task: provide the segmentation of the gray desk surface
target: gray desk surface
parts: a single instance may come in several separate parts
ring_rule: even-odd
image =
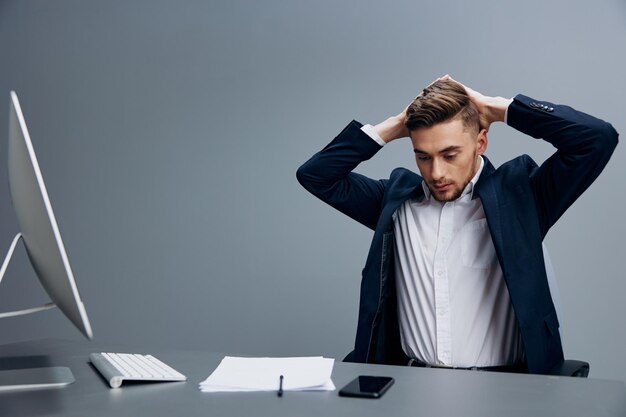
[[[590,416],[626,416],[626,389],[623,382],[617,381],[463,371],[354,364],[336,362],[332,378],[338,389],[360,374],[393,376],[397,382],[380,400],[340,398],[336,392],[287,392],[281,399],[274,393],[201,393],[196,385],[213,371],[224,355],[216,353],[189,351],[171,351],[132,349],[131,353],[151,353],[188,376],[188,382],[179,383],[127,384],[112,390],[88,362],[87,355],[95,351],[130,351],[126,348],[96,343],[44,340],[18,343],[0,346],[0,369],[46,366],[69,366],[77,381],[66,388],[0,393],[0,416],[177,416],[299,416],[464,416],[551,416],[555,417]]]

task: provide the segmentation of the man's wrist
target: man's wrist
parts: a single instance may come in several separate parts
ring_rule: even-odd
[[[390,141],[408,136],[407,130],[404,124],[404,114],[400,114],[395,116],[390,117],[384,121],[372,127],[377,134],[385,143],[389,143]]]
[[[506,115],[508,107],[512,103],[513,99],[509,99],[501,97],[491,97],[486,106],[486,112],[489,123],[498,122],[506,122]]]
[[[382,147],[385,146],[386,142],[380,137],[374,128],[375,127],[370,124],[366,124],[361,127],[361,130]]]

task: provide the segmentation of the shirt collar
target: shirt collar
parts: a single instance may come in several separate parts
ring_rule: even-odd
[[[484,160],[482,156],[479,156],[480,162],[479,168],[473,177],[470,181],[466,186],[461,194],[457,199],[458,200],[468,195],[470,200],[473,198],[473,193],[475,185],[477,182],[484,167]],[[424,179],[421,184],[424,192],[424,198],[428,201],[431,197],[431,193]]]

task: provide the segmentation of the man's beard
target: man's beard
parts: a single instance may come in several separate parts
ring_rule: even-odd
[[[476,152],[474,158],[474,163],[471,170],[469,175],[463,183],[463,186],[458,188],[454,188],[456,183],[450,183],[451,189],[444,192],[443,193],[439,192],[439,194],[444,194],[443,197],[439,197],[437,193],[438,193],[433,184],[427,184],[432,196],[438,201],[443,203],[453,201],[459,198],[476,173],[479,164]],[[443,184],[447,184],[449,180],[445,180],[437,182]],[[448,197],[444,195],[451,193]]]
[[[444,197],[439,197],[437,191],[432,188],[429,187],[431,194],[435,199],[436,200],[443,203],[453,201],[460,197],[462,193],[465,188],[465,186],[462,188],[454,188],[450,190],[443,193]],[[449,193],[452,192],[449,196],[445,197],[445,195]],[[454,186],[454,184],[451,185]]]

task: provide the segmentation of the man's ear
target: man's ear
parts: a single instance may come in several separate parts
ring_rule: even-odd
[[[476,150],[478,155],[483,155],[485,152],[487,148],[488,143],[487,130],[485,129],[481,129],[478,134],[476,145]]]

